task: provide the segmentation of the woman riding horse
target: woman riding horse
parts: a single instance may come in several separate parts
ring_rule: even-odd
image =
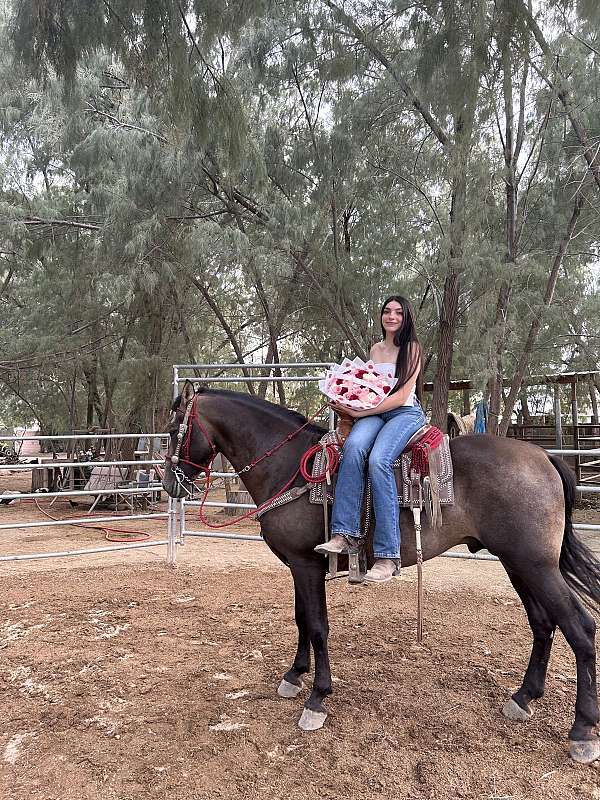
[[[422,356],[420,344],[416,335],[413,308],[404,297],[396,295],[388,298],[383,304],[379,319],[384,339],[372,346],[369,357],[381,372],[392,371],[398,380],[391,393],[375,408],[361,411],[333,405],[337,410],[356,419],[343,450],[343,457],[337,479],[331,524],[332,537],[328,542],[318,545],[315,550],[324,554],[357,552],[360,535],[361,516],[366,482],[365,465],[368,458],[368,470],[371,481],[375,522],[373,541],[375,562],[365,576],[367,582],[382,583],[390,580],[400,570],[400,524],[396,485],[392,465],[412,437],[425,423],[425,416],[420,405]]]

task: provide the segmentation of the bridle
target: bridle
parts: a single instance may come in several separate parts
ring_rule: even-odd
[[[208,480],[213,462],[217,455],[216,447],[201,421],[196,409],[196,395],[194,395],[187,404],[183,419],[178,429],[176,447],[173,455],[165,455],[165,461],[169,462],[179,488],[189,496],[193,496],[186,484],[190,483],[194,486],[194,481],[186,476],[179,464],[186,463],[204,472]],[[190,459],[191,436],[195,420],[211,448],[211,456],[208,465],[197,464]],[[183,455],[179,454],[183,445]]]

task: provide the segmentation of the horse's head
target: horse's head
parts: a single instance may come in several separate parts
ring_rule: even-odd
[[[197,406],[197,395],[191,381],[186,381],[181,394],[173,404],[171,416],[167,430],[170,436],[170,442],[162,484],[166,492],[171,496],[177,498],[191,494],[193,481],[203,470],[207,470],[217,452],[209,425],[199,417]]]

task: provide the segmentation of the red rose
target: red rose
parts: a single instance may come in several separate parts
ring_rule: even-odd
[[[384,393],[386,393],[386,394],[390,391],[390,387],[388,386],[384,386],[383,389]]]

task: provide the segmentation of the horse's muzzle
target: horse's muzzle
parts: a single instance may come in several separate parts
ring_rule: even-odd
[[[180,482],[177,481],[169,462],[168,461],[163,475],[162,484],[164,491],[170,496],[177,499],[183,495]]]

